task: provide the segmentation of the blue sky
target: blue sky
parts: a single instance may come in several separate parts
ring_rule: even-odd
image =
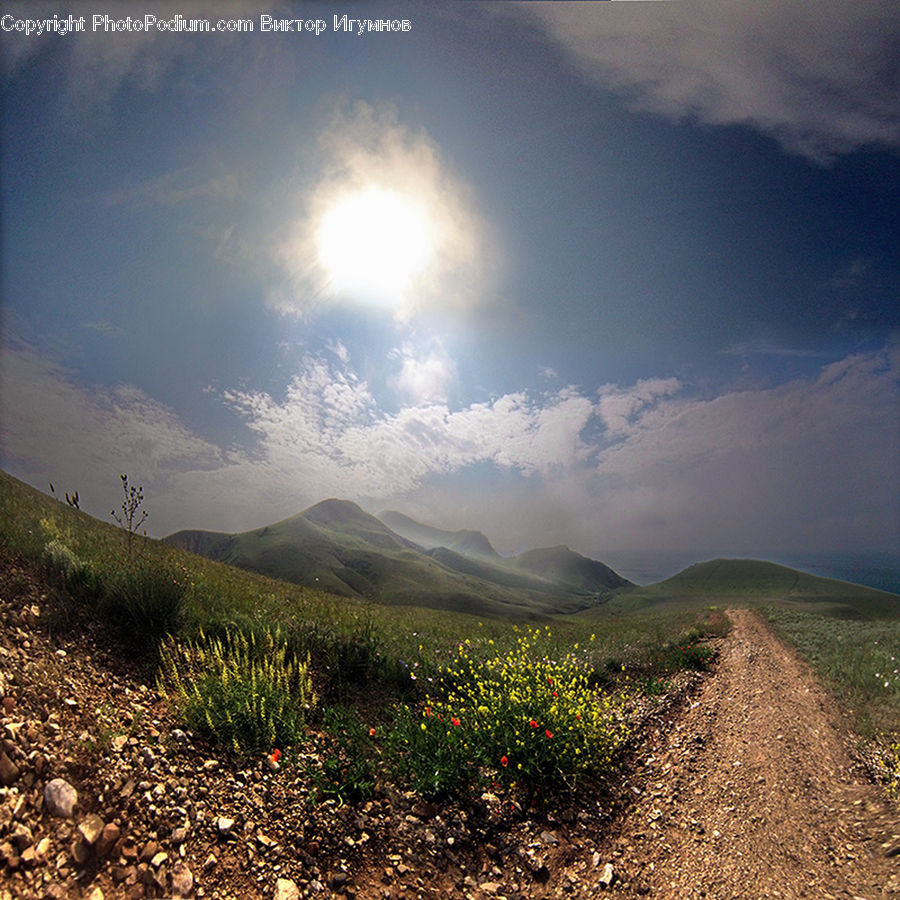
[[[900,19],[894,2],[794,2],[568,3],[185,3],[106,4],[114,15],[251,20],[253,33],[93,32],[90,3],[3,4],[2,235],[3,287],[0,409],[2,468],[44,490],[79,491],[83,509],[104,519],[118,499],[120,471],[143,485],[153,536],[193,527],[236,532],[273,522],[331,495],[358,501],[372,513],[392,507],[440,528],[481,528],[502,552],[560,543],[613,563],[629,554],[750,555],[772,552],[900,551],[900,103]],[[358,34],[335,30],[335,15],[409,21],[409,31]],[[26,35],[16,21],[86,15],[86,33]],[[322,35],[261,32],[262,15],[326,21]]]

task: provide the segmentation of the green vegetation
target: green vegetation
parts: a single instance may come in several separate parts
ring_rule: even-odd
[[[406,706],[392,737],[401,754],[401,770],[425,796],[436,796],[460,792],[480,776],[507,786],[524,788],[529,801],[537,790],[565,785],[573,789],[578,775],[601,772],[611,764],[613,752],[627,731],[622,713],[623,694],[598,693],[591,687],[592,668],[578,655],[579,645],[560,656],[547,631],[531,630],[518,636],[513,647],[504,653],[472,654],[470,641],[461,642],[453,659],[439,670],[440,689],[436,696],[428,696],[418,716]]]
[[[900,620],[862,621],[830,618],[812,613],[770,608],[765,610],[766,616],[778,634],[797,649],[830,688],[845,710],[852,714],[860,734],[869,738],[889,728],[897,729],[900,718]]]
[[[260,634],[228,631],[220,638],[209,638],[201,630],[198,641],[179,641],[170,636],[161,647],[160,689],[174,694],[179,712],[188,727],[202,737],[240,754],[265,751],[271,748],[294,744],[302,738],[305,717],[316,701],[309,673],[309,662],[291,658],[279,630],[266,629]]]
[[[516,607],[516,615],[473,616],[468,598],[442,593],[443,609],[372,602],[356,594],[340,596],[230,566],[93,518],[0,472],[0,552],[44,573],[50,596],[46,618],[56,631],[95,619],[109,624],[113,638],[138,637],[155,653],[146,657],[187,727],[231,752],[275,755],[308,774],[315,797],[351,803],[370,795],[389,776],[430,796],[462,794],[485,782],[525,796],[583,783],[609,765],[623,732],[622,691],[665,694],[679,669],[708,667],[714,654],[706,638],[726,634],[729,624],[720,607],[727,603],[774,606],[773,620],[787,638],[823,660],[825,675],[869,735],[896,729],[898,695],[890,655],[897,656],[900,597],[749,561],[720,561],[695,566],[659,585],[621,591],[604,603],[554,618],[551,631],[526,632],[522,617],[536,615],[535,607]],[[382,524],[337,502],[321,505],[298,529],[342,531],[345,551],[386,538]],[[857,674],[833,677],[826,672],[855,666]],[[205,534],[207,543],[232,539]],[[436,574],[439,593],[449,583]],[[312,684],[325,706],[315,705]],[[512,610],[502,602],[492,612]]]
[[[693,565],[672,577],[661,582],[620,593],[609,604],[609,614],[624,613],[667,607],[695,607],[700,604],[710,605],[773,606],[780,608],[814,612],[829,617],[859,619],[900,617],[900,596],[876,589],[820,577],[765,561],[741,559],[719,559]]]
[[[166,542],[222,562],[309,587],[386,604],[416,605],[489,616],[532,619],[582,609],[631,584],[603,564],[561,547],[529,552],[511,560],[503,559],[468,533],[453,534],[419,526],[407,533],[449,537],[451,546],[422,549],[352,502],[327,499],[300,514],[253,531],[231,535],[202,531],[182,531],[165,538]],[[477,549],[473,555],[461,551],[471,546]]]
[[[831,618],[807,612],[769,608],[764,611],[769,621],[780,636],[795,647],[809,663],[852,719],[856,732],[864,739],[872,743],[881,759],[890,787],[896,799],[900,799],[900,619],[866,621]]]

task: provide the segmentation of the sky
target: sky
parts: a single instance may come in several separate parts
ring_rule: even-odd
[[[0,348],[0,467],[44,491],[79,492],[82,509],[104,520],[121,501],[121,472],[143,487],[149,535],[160,537],[186,527],[235,532],[278,521],[330,496],[353,500],[372,513],[394,508],[436,528],[480,528],[503,554],[559,543],[612,564],[630,555],[747,556],[773,553],[900,552],[900,19],[895,0],[611,3],[70,2],[3,3],[0,13],[2,76],[2,344]],[[214,31],[188,31],[190,19],[208,19]],[[49,19],[39,35],[25,20]]]

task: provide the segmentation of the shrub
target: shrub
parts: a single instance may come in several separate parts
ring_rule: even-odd
[[[684,644],[672,648],[672,664],[676,670],[686,669],[705,670],[709,668],[716,656],[715,650],[708,645]]]
[[[95,599],[101,593],[101,582],[99,577],[93,570],[90,564],[80,559],[61,540],[53,539],[45,545],[41,558],[42,567],[49,579],[76,599],[81,600]]]
[[[402,753],[402,766],[412,777],[416,789],[433,796],[457,793],[480,774],[488,775],[491,780],[524,789],[531,798],[538,788],[568,785],[573,788],[580,775],[599,772],[611,763],[613,751],[627,731],[621,713],[622,699],[596,693],[589,684],[590,669],[571,652],[555,660],[548,656],[550,631],[533,630],[519,637],[512,650],[479,660],[472,657],[468,643],[461,644],[454,660],[440,671],[441,696],[427,699],[419,715],[407,708],[400,710],[393,741]]]
[[[110,580],[102,597],[101,611],[106,619],[120,628],[131,643],[155,647],[164,636],[178,632],[184,621],[186,610],[187,585],[183,577],[179,579],[179,573],[151,566],[130,568]]]
[[[207,638],[202,631],[197,642],[178,643],[170,636],[161,647],[160,689],[174,691],[179,714],[189,728],[200,736],[237,753],[260,752],[295,743],[301,738],[306,714],[316,701],[309,674],[309,662],[291,657],[279,630],[264,629],[261,633],[227,632],[220,638]]]
[[[340,804],[355,803],[368,799],[373,795],[377,776],[379,755],[375,741],[375,729],[363,723],[354,708],[346,706],[332,706],[324,710],[323,717],[324,734],[318,739],[315,747],[317,762],[308,766],[308,772],[313,784],[313,800],[317,802],[332,799]]]

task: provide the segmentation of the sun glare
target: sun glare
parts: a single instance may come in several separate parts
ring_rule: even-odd
[[[432,239],[429,219],[425,211],[412,199],[394,191],[373,187],[343,196],[328,209],[322,220],[317,237],[319,259],[328,277],[331,290],[387,306],[398,306],[417,277],[423,273],[432,255]]]

